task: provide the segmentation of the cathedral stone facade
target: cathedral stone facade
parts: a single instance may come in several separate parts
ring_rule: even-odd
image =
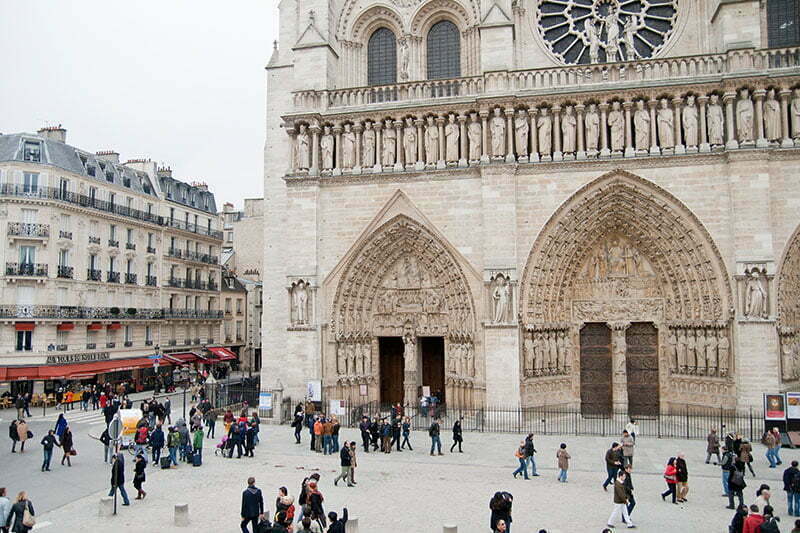
[[[324,400],[415,403],[426,386],[451,406],[571,406],[589,414],[619,409],[644,415],[686,405],[732,407],[760,404],[762,392],[800,388],[800,52],[790,2],[673,0],[630,2],[614,0],[283,0],[280,4],[280,38],[268,64],[262,386],[297,401],[306,394],[308,381],[320,381]]]

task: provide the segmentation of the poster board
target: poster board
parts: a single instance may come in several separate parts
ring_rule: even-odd
[[[259,392],[259,409],[264,410],[271,410],[273,407],[273,393],[269,392]]]
[[[346,410],[345,409],[345,404],[344,400],[330,400],[329,405],[330,406],[329,410],[329,414],[332,415],[341,416],[345,415]]]
[[[359,387],[359,395],[365,398],[368,394],[368,385],[366,384],[360,384]]]
[[[322,402],[322,392],[321,381],[317,380],[312,381],[308,381],[307,386],[307,391],[306,395],[309,400],[315,402]]]
[[[800,419],[800,392],[786,392],[786,410],[787,418],[792,419]]]
[[[783,394],[764,394],[764,416],[765,420],[778,421],[786,421],[786,402]]]

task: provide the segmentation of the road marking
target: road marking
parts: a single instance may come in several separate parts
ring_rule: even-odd
[[[40,522],[35,525],[32,529],[33,530],[37,530],[45,528],[50,526],[53,525],[52,522],[46,521],[42,522]]]

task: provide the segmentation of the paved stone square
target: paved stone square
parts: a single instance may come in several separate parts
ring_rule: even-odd
[[[612,508],[612,491],[604,492],[600,486],[605,476],[603,456],[612,438],[540,436],[535,440],[540,477],[527,481],[511,478],[517,462],[513,455],[521,435],[465,433],[464,454],[449,454],[449,432],[443,433],[444,457],[428,456],[428,436],[421,431],[412,434],[413,452],[359,454],[355,488],[332,485],[338,469],[338,456],[323,456],[309,451],[307,434],[303,434],[303,445],[294,445],[290,427],[263,426],[261,443],[254,459],[228,460],[213,455],[213,444],[207,439],[202,468],[183,465],[169,472],[148,467],[145,501],[132,501],[131,507],[120,507],[118,516],[108,520],[97,517],[98,502],[103,490],[41,515],[42,531],[73,531],[110,527],[119,532],[166,531],[188,531],[172,526],[172,511],[174,503],[189,502],[193,530],[214,531],[237,531],[241,492],[249,475],[254,475],[272,513],[278,486],[287,486],[295,498],[303,477],[319,468],[326,512],[347,506],[351,515],[359,517],[359,531],[441,531],[443,524],[457,524],[459,533],[489,531],[488,501],[496,490],[506,490],[514,494],[513,532],[537,532],[541,527],[551,533],[600,532],[605,525]],[[634,459],[637,505],[632,516],[639,531],[725,532],[732,515],[721,496],[720,468],[705,464],[705,443],[701,441],[663,440],[640,438]],[[666,487],[661,476],[666,459],[680,451],[686,452],[690,475],[689,502],[681,506],[662,502],[659,494]],[[773,486],[775,507],[786,529],[791,521],[786,515],[786,500],[780,480],[782,469],[769,470],[760,444],[755,449],[757,479],[747,478],[746,501],[752,504],[756,487],[763,481]],[[573,456],[567,485],[556,482],[555,450],[563,440]],[[800,455],[796,450],[782,450],[784,466]],[[343,436],[358,441],[356,429],[343,429]],[[127,485],[130,494],[136,494],[131,484],[132,472],[128,462]],[[30,494],[34,504],[38,495]]]

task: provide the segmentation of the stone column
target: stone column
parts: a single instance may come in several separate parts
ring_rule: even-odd
[[[482,126],[482,136],[481,159],[481,163],[489,163],[490,159],[488,152],[488,124],[489,110],[481,110],[480,114]]]
[[[407,335],[403,337],[404,347],[404,405],[416,405],[417,399],[417,339],[408,333]]]
[[[582,160],[586,159],[585,142],[584,119],[584,113],[585,107],[582,103],[575,106],[577,117],[577,143],[576,160]]]
[[[362,135],[363,127],[361,123],[356,123],[353,128],[356,137],[355,154],[355,164],[352,173],[356,174],[360,174],[362,170],[361,163],[362,165],[361,149],[362,151]]]
[[[459,124],[460,138],[459,136],[460,144],[460,157],[458,162],[458,166],[463,168],[468,166],[468,139],[466,127],[467,116],[463,114],[459,114],[457,118]]]
[[[373,128],[375,132],[376,145],[375,148],[375,165],[373,168],[373,172],[378,173],[382,171],[382,159],[383,155],[382,144],[382,136],[381,134],[383,126],[383,122],[379,120],[375,120],[373,124]]]
[[[627,411],[628,404],[627,389],[626,348],[626,331],[630,324],[629,322],[612,322],[608,324],[612,331],[612,401],[614,410],[618,410]]]
[[[508,163],[512,163],[516,161],[516,158],[514,154],[514,126],[513,122],[514,116],[514,109],[510,107],[504,110],[506,118],[506,139],[507,145],[506,150],[507,152],[505,160]]]
[[[442,169],[446,168],[446,141],[444,129],[445,118],[440,116],[435,120],[439,134],[439,159],[437,160],[436,167],[438,169]]]
[[[769,143],[765,137],[765,132],[763,116],[763,102],[766,92],[763,88],[758,90],[754,91],[753,95],[755,112],[755,118],[754,116],[755,126],[756,146],[760,148],[765,148],[769,146]]]
[[[538,162],[540,159],[538,148],[538,140],[537,121],[536,116],[538,112],[538,108],[532,108],[528,110],[529,120],[529,137],[531,142],[530,159],[531,162]]]
[[[791,136],[789,125],[789,98],[791,94],[791,90],[781,90],[779,94],[782,116],[781,124],[782,130],[782,136],[781,147],[789,148],[794,146]]]
[[[601,142],[600,158],[610,158],[610,151],[608,145],[608,137],[607,114],[609,108],[609,104],[605,102],[598,105],[600,112],[600,144]]]
[[[633,104],[633,102],[629,100],[623,101],[623,106],[625,117],[625,144],[624,157],[635,157],[635,150],[632,135],[632,116],[631,111]]]
[[[423,130],[424,120],[420,118],[413,121],[417,129],[417,160],[415,166],[416,171],[423,170],[425,165],[424,144]]]
[[[404,170],[405,166],[404,162],[405,154],[402,132],[403,122],[401,119],[394,121],[395,133],[396,134],[395,141],[395,161],[394,170],[398,172]]]
[[[723,101],[725,108],[725,113],[726,149],[737,149],[739,146],[738,142],[736,138],[736,133],[734,121],[734,110],[733,108],[736,97],[736,92],[726,92],[723,96]]]
[[[309,174],[313,176],[317,176],[320,174],[319,163],[319,142],[320,126],[317,124],[312,124],[309,128],[312,134],[311,160]]]
[[[334,148],[334,162],[333,175],[341,175],[342,171],[342,163],[343,161],[341,145],[342,147],[342,134],[343,128],[341,122],[337,122],[332,129],[335,141]]]
[[[563,156],[561,141],[562,141],[562,135],[560,122],[561,116],[560,118],[561,106],[557,104],[552,107],[553,119],[553,146],[554,150],[553,155],[553,161],[563,161],[564,157]]]
[[[299,173],[299,169],[294,166],[297,162],[297,132],[292,124],[286,127],[286,131],[290,139],[289,162],[289,166],[287,170],[287,174]]]
[[[703,153],[707,153],[711,151],[711,148],[708,142],[707,128],[706,105],[708,101],[708,97],[704,95],[696,98],[699,105],[699,152]]]
[[[686,154],[686,149],[683,143],[682,130],[682,106],[683,100],[681,97],[677,97],[672,100],[673,105],[674,127],[674,154]]]
[[[658,145],[658,136],[657,127],[656,108],[659,102],[656,100],[649,100],[648,103],[650,119],[650,149],[649,153],[652,155],[658,155],[661,153]]]

